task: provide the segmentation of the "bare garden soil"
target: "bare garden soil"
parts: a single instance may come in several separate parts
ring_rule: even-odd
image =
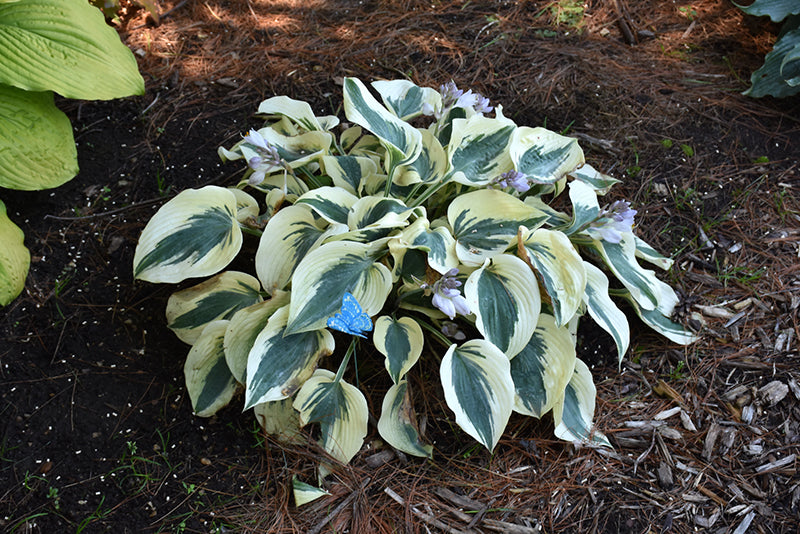
[[[774,39],[779,27],[744,15],[729,2],[521,1],[188,0],[159,2],[163,18],[158,26],[123,1],[120,35],[136,54],[148,87],[145,96],[110,102],[59,101],[73,123],[82,172],[72,181],[51,192],[1,192],[13,220],[23,228],[33,259],[26,289],[0,316],[0,531],[21,533],[268,532],[673,532],[792,533],[800,531],[800,384],[798,313],[800,294],[800,98],[752,100],[740,95]],[[236,402],[211,419],[195,418],[183,384],[183,364],[188,348],[164,326],[164,306],[174,287],[132,281],[131,263],[138,236],[156,209],[183,188],[237,183],[241,167],[218,161],[217,146],[230,146],[259,121],[253,115],[261,99],[282,94],[309,101],[318,114],[342,114],[340,83],[345,75],[369,80],[405,78],[433,87],[450,80],[486,95],[519,125],[544,126],[577,137],[592,165],[625,180],[609,199],[627,198],[638,208],[637,233],[677,262],[664,277],[684,295],[675,318],[700,331],[701,341],[682,348],[650,332],[633,318],[632,350],[618,369],[611,340],[588,325],[582,329],[578,356],[591,363],[598,390],[596,424],[613,442],[614,450],[580,448],[554,439],[551,421],[515,417],[492,455],[458,430],[436,384],[421,378],[435,376],[437,358],[430,354],[415,379],[416,403],[434,451],[433,462],[410,458],[383,446],[373,425],[363,451],[328,480],[329,496],[297,510],[291,496],[291,477],[315,484],[315,461],[321,454],[312,445],[290,449],[262,434],[250,413],[241,413]],[[380,393],[370,397],[372,414],[379,412]]]

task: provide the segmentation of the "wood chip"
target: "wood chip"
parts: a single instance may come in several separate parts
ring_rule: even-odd
[[[800,401],[800,384],[794,379],[790,379],[788,383],[788,386],[794,395],[796,399]]]
[[[780,381],[776,380],[767,384],[758,390],[758,394],[768,406],[773,406],[785,398],[789,391],[789,386]]]
[[[681,410],[680,413],[681,422],[683,426],[687,431],[692,432],[696,432],[697,430],[696,426],[695,426],[690,417],[685,411]]]
[[[755,512],[751,510],[739,525],[733,532],[733,534],[745,534],[747,531],[755,516]]]
[[[756,473],[762,474],[774,471],[780,469],[789,465],[793,463],[797,457],[794,453],[775,461],[756,467]]]
[[[717,438],[718,438],[722,431],[722,428],[715,422],[711,424],[711,425],[707,433],[702,453],[702,457],[709,461],[713,453]]]
[[[700,311],[703,315],[707,317],[727,319],[731,319],[735,315],[731,311],[719,306],[708,306],[696,304],[694,307]]]
[[[662,411],[655,415],[654,418],[656,420],[664,420],[680,412],[681,408],[677,406],[670,409]]]
[[[665,461],[661,461],[657,470],[657,476],[659,484],[663,489],[669,491],[674,487],[674,481],[672,471]]]

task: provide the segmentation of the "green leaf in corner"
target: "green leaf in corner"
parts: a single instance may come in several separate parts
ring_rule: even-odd
[[[207,324],[218,319],[229,319],[239,310],[262,301],[259,281],[248,274],[235,271],[226,271],[195,286],[173,293],[168,300],[166,311],[168,326],[183,342],[193,344]]]
[[[0,200],[0,307],[8,304],[19,295],[24,287],[30,263],[30,253],[24,245],[24,235],[21,229],[8,218],[5,204]]]
[[[312,423],[320,423],[320,444],[330,455],[346,465],[360,449],[367,433],[368,409],[366,399],[359,389],[341,380],[336,383],[333,372],[319,368],[299,391],[292,406],[300,412],[300,421],[302,426]],[[320,472],[323,479],[327,470],[321,465]]]
[[[33,91],[54,91],[65,97],[88,100],[98,99],[105,100],[144,93],[144,81],[138,71],[138,65],[132,53],[121,41],[115,29],[107,25],[101,12],[84,0],[21,0],[17,2],[0,4],[0,82]]]
[[[223,346],[224,337],[228,321],[224,319],[207,324],[191,349],[184,366],[184,371],[187,390],[191,400],[193,409],[196,415],[202,417],[209,417],[230,402],[239,387],[238,383],[232,375],[226,363]]]
[[[595,406],[596,389],[589,369],[584,362],[578,359],[575,363],[575,370],[564,392],[563,399],[553,407],[553,416],[556,427],[554,432],[556,436],[565,441],[575,441],[587,444],[612,447],[605,435],[594,429],[593,422]]]
[[[393,447],[411,455],[421,457],[432,457],[433,447],[429,444],[423,443],[420,437],[414,409],[410,399],[407,380],[401,380],[390,388],[383,400],[381,414],[378,424],[378,429],[382,438]]]
[[[295,476],[293,476],[292,482],[295,504],[298,508],[322,497],[332,495],[327,491],[322,489],[301,481]]]
[[[217,273],[230,263],[240,250],[242,242],[242,233],[236,218],[236,196],[227,189],[215,186],[206,186],[199,190],[191,189],[183,191],[160,208],[147,224],[140,237],[134,256],[134,278],[152,282],[176,283],[188,278],[208,276]]]
[[[485,340],[470,340],[458,347],[454,344],[449,349],[441,361],[440,372],[446,403],[455,414],[457,423],[461,428],[491,451],[499,440],[506,426],[511,413],[514,401],[514,385],[510,370],[510,363],[507,356],[493,344]]]
[[[52,92],[31,92],[0,84],[0,187],[22,190],[40,190],[58,186],[73,178],[78,172],[77,152],[69,118],[55,106]]]

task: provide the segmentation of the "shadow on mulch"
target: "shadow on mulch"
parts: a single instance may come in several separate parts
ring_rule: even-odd
[[[800,481],[796,471],[800,429],[797,310],[800,306],[798,164],[799,100],[750,100],[738,95],[774,40],[775,26],[744,16],[729,3],[586,2],[582,16],[553,23],[572,2],[223,1],[161,3],[163,22],[154,28],[134,9],[123,20],[122,34],[137,56],[148,87],[145,97],[107,103],[60,102],[73,121],[81,166],[79,177],[54,192],[2,192],[12,218],[22,227],[34,258],[25,293],[0,313],[0,375],[2,440],[0,450],[0,529],[10,532],[463,532],[798,532]],[[433,463],[407,458],[382,446],[373,427],[364,451],[330,480],[328,497],[297,510],[290,496],[292,475],[313,483],[318,450],[286,448],[262,436],[251,415],[230,407],[212,419],[193,418],[181,373],[187,349],[164,325],[164,305],[173,288],[133,282],[130,267],[137,238],[146,221],[165,200],[184,188],[236,182],[240,169],[219,163],[215,148],[230,145],[252,125],[258,101],[279,93],[308,101],[319,114],[341,113],[340,79],[410,78],[421,85],[437,86],[450,79],[487,95],[519,124],[540,125],[578,137],[591,164],[626,180],[614,194],[635,201],[639,235],[678,261],[666,278],[686,295],[679,318],[703,329],[701,342],[679,348],[633,324],[633,347],[619,371],[606,335],[585,327],[578,355],[592,364],[598,391],[596,423],[615,445],[613,450],[580,449],[552,438],[552,422],[514,416],[493,455],[479,448],[455,427],[436,387],[418,381],[416,403],[436,450]]]

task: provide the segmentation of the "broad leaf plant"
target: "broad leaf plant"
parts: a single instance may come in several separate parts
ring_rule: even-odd
[[[602,204],[600,200],[617,181],[586,164],[577,140],[543,129],[517,125],[478,93],[459,91],[451,81],[437,90],[402,80],[373,82],[372,91],[356,78],[344,79],[344,125],[334,116],[316,116],[309,104],[283,96],[266,99],[257,109],[267,122],[229,149],[218,149],[223,160],[243,160],[248,171],[236,187],[208,186],[181,192],[155,214],[142,233],[134,258],[134,277],[145,281],[177,283],[190,278],[211,278],[171,295],[166,312],[169,327],[191,347],[185,366],[186,386],[197,416],[212,416],[244,389],[244,409],[252,408],[264,429],[287,440],[300,440],[302,426],[318,423],[320,444],[334,459],[347,464],[360,449],[368,430],[368,403],[362,390],[342,378],[359,343],[371,343],[375,350],[361,350],[360,355],[382,354],[392,385],[383,398],[377,426],[382,439],[405,453],[423,457],[433,454],[417,426],[409,376],[420,357],[437,358],[445,400],[460,427],[489,450],[495,449],[513,411],[539,418],[551,411],[559,439],[608,446],[607,438],[593,427],[596,390],[588,367],[575,355],[577,321],[587,314],[613,337],[620,360],[629,348],[629,324],[616,302],[627,301],[645,323],[676,343],[692,343],[694,335],[669,319],[678,299],[674,290],[639,261],[667,270],[672,264],[632,232],[634,211],[625,200]],[[244,239],[257,239],[253,273],[226,270],[242,249]],[[560,211],[550,204],[565,191],[572,209]],[[331,466],[320,466],[321,478]]]

